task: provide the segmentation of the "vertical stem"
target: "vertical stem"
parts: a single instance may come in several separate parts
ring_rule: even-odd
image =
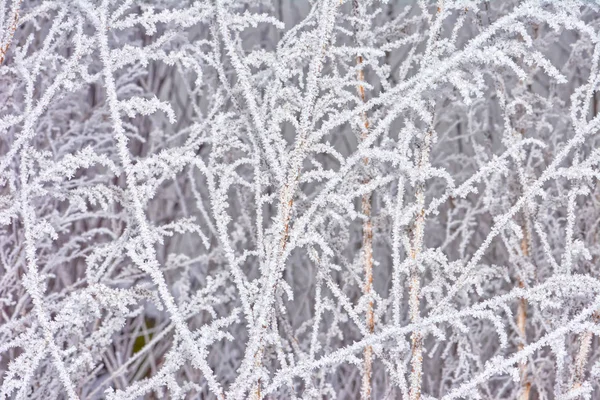
[[[524,298],[520,298],[517,310],[517,326],[521,340],[518,349],[522,350],[527,342],[526,336],[527,314],[527,300]],[[524,235],[520,244],[523,257],[528,258],[530,254],[531,233],[530,220],[530,213],[525,205],[523,212],[523,229]],[[520,364],[519,370],[520,376],[520,389],[519,400],[529,400],[531,388],[531,383],[528,379],[527,372],[528,368],[527,363],[527,357]],[[523,191],[525,192],[526,183],[525,166],[525,162],[519,159],[519,177]],[[522,278],[519,278],[518,284],[521,289],[525,286]],[[534,26],[534,38],[537,38],[537,26]],[[530,93],[533,89],[529,83],[526,88]],[[524,130],[521,130],[521,136],[525,135]]]
[[[373,251],[372,242],[373,236],[371,212],[371,193],[366,193],[362,195],[361,204],[361,211],[364,217],[362,228],[362,259],[364,267],[365,279],[363,290],[363,295],[367,297],[368,301],[366,313],[366,323],[368,332],[373,334],[375,325],[373,302],[371,295],[373,283]],[[364,363],[364,367],[362,379],[361,396],[362,400],[367,400],[371,398],[372,383],[371,380],[372,374],[373,352],[372,346],[366,346],[363,352]],[[364,75],[363,58],[360,54],[356,59],[356,64],[358,68],[357,75],[358,82],[357,91],[361,102],[365,104],[365,89],[363,83],[365,79]],[[369,121],[366,112],[362,112],[361,115],[362,122],[360,140],[363,141],[367,138],[369,129]],[[355,17],[359,17],[359,7],[358,0],[353,0],[353,13]],[[363,157],[363,164],[365,169],[369,166],[369,161],[368,157]],[[363,183],[368,183],[370,179],[366,172]],[[359,30],[355,28],[355,34]]]
[[[527,301],[524,297],[519,299],[516,318],[518,332],[521,340],[518,346],[519,351],[523,349],[527,342],[526,336],[527,316]],[[520,364],[519,367],[520,385],[519,400],[528,400],[531,389],[531,383],[528,379],[527,372],[528,369],[526,357]],[[529,221],[529,213],[527,207],[525,207],[523,215],[524,220],[523,225],[524,236],[521,240],[520,245],[523,257],[527,258],[530,254],[531,232]],[[521,276],[518,280],[518,284],[519,288],[524,288],[525,284]],[[521,175],[521,182],[523,187],[523,191],[525,191],[525,185],[524,172]]]
[[[417,259],[422,251],[423,245],[425,218],[425,181],[420,181],[417,185],[415,195],[418,213],[415,222],[412,247],[410,255],[412,261],[410,269],[409,284],[409,314],[411,323],[418,323],[420,319],[421,277],[417,263]],[[411,366],[409,400],[420,400],[421,394],[422,372],[423,335],[420,329],[416,329],[411,336]],[[425,135],[420,152],[418,163],[418,168],[422,169],[429,160],[429,156],[433,126],[433,117],[432,119],[431,126]]]
[[[409,314],[411,323],[417,323],[420,319],[420,290],[421,288],[420,275],[416,260],[421,251],[422,239],[422,234],[424,222],[424,208],[419,204],[421,210],[417,216],[415,229],[414,242],[411,252],[411,258],[413,262],[410,269],[409,286]],[[418,329],[411,334],[411,367],[409,400],[419,400],[421,395],[422,367],[422,356],[423,336],[421,331]],[[417,193],[417,202],[422,203],[421,199],[424,199],[423,189],[418,188]],[[417,238],[421,236],[420,240]]]
[[[593,333],[589,330],[582,333],[580,337],[580,344],[578,352],[575,361],[575,365],[573,373],[572,384],[572,391],[581,387],[584,381],[585,377],[585,370],[588,360],[589,354],[591,347],[593,337]],[[594,321],[597,322],[600,318],[600,313],[596,312],[593,316]]]
[[[363,258],[365,273],[364,295],[368,297],[368,302],[366,314],[366,322],[369,333],[373,333],[375,324],[374,317],[373,300],[370,296],[372,291],[373,275],[372,227],[371,214],[371,197],[368,193],[362,196],[362,213],[366,216],[363,225],[363,240],[362,244],[363,250]],[[372,352],[372,346],[366,346],[364,350],[364,370],[362,384],[362,399],[371,399]]]
[[[526,311],[527,307],[527,303],[526,299],[522,298],[519,301],[517,312],[517,325],[520,336],[522,340],[518,347],[519,351],[524,349],[526,341],[526,320],[527,316]],[[519,396],[519,400],[528,400],[531,387],[531,383],[527,380],[527,362],[526,358],[519,366],[521,388]],[[519,287],[523,289],[524,285],[523,282],[519,279]],[[526,241],[525,237],[522,241]],[[525,242],[525,247],[527,246]]]
[[[577,356],[575,362],[575,366],[573,376],[573,380],[572,389],[580,388],[583,383],[585,376],[585,368],[587,363],[592,341],[593,335],[592,331],[587,331],[581,334],[580,344]]]
[[[365,281],[363,291],[364,295],[368,297],[368,302],[366,314],[366,322],[368,331],[373,334],[375,325],[374,316],[373,301],[371,295],[373,280],[373,254],[372,241],[373,235],[371,213],[371,193],[362,194],[361,205],[361,211],[365,218],[363,222],[362,231],[362,254],[365,276]],[[362,383],[361,398],[366,399],[371,399],[372,352],[372,346],[366,346],[364,350],[364,370]],[[365,111],[361,114],[363,125],[361,128],[361,141],[365,140],[368,134],[369,124],[368,118]],[[364,82],[364,72],[361,66],[363,62],[362,56],[357,56],[357,63],[359,70],[357,76],[359,82]],[[363,85],[358,85],[358,93],[362,102],[365,103],[365,91]],[[369,164],[369,160],[366,156],[363,161],[365,169]],[[369,178],[367,175],[364,180],[365,184],[369,182]]]
[[[417,263],[417,259],[422,250],[423,243],[425,216],[425,181],[421,179],[417,184],[415,196],[418,213],[415,221],[413,239],[410,255],[412,260],[409,273],[409,315],[411,323],[418,323],[420,319],[421,277]],[[422,383],[422,369],[423,335],[420,329],[416,329],[411,336],[411,364],[409,400],[420,400]],[[423,60],[429,61],[444,20],[444,0],[437,0],[436,17],[430,28],[429,35]],[[429,161],[430,146],[435,117],[432,116],[431,124],[424,137],[419,156],[417,169],[422,169]]]
[[[19,13],[21,4],[23,0],[15,0],[12,7],[11,14],[11,23],[7,30],[5,37],[3,38],[3,42],[0,46],[0,66],[4,61],[5,57],[7,53],[18,25],[19,19]]]

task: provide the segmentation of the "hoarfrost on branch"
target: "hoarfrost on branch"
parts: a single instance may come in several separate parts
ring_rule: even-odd
[[[600,398],[600,112],[600,2],[589,0],[379,0],[0,0],[0,399],[114,399],[161,398],[274,399],[553,399]]]

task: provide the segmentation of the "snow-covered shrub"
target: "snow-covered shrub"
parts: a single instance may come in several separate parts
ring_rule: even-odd
[[[600,4],[590,0],[440,0],[436,1],[311,0],[0,0],[0,398],[23,399],[201,399],[324,398],[355,399],[543,399],[600,398],[600,188],[600,117],[598,107],[600,80]]]

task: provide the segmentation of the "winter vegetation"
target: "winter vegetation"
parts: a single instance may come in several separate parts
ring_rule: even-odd
[[[0,399],[404,399],[600,399],[600,82],[600,1],[587,0],[0,0]]]

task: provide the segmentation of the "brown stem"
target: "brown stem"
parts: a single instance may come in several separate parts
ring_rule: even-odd
[[[421,279],[419,268],[418,269],[417,260],[423,248],[424,231],[425,223],[425,181],[420,181],[417,186],[415,195],[417,207],[419,211],[415,220],[413,240],[410,256],[413,261],[410,268],[409,299],[409,314],[411,323],[418,323],[420,319]],[[421,400],[422,372],[423,334],[417,329],[411,334],[411,368],[409,396],[410,400]],[[424,138],[419,157],[418,164],[419,169],[424,168],[425,164],[429,162],[429,155],[433,130],[433,118],[431,125]]]
[[[8,29],[8,37],[6,38],[6,42],[0,45],[0,66],[4,62],[6,54],[7,53],[15,33],[16,29],[18,25],[19,17],[19,12],[21,4],[23,0],[19,0],[13,12],[11,24]]]
[[[368,301],[366,313],[366,323],[368,332],[373,334],[375,325],[374,314],[374,305],[371,295],[373,283],[373,251],[372,242],[373,236],[371,212],[371,193],[362,194],[361,205],[361,211],[364,217],[362,229],[362,254],[365,276],[365,280],[363,290],[363,295],[367,297]],[[361,391],[361,399],[367,400],[371,399],[372,384],[371,380],[372,376],[373,351],[372,346],[366,346],[363,352],[364,364]],[[357,75],[358,82],[357,91],[361,102],[365,104],[365,89],[363,83],[365,79],[364,74],[363,61],[363,57],[359,55],[356,59],[356,64],[358,68]],[[363,141],[367,138],[369,130],[369,121],[366,112],[362,112],[361,115],[362,122],[360,140]],[[358,0],[353,0],[353,15],[358,18],[359,14],[359,7]],[[365,169],[368,167],[369,161],[368,157],[364,157],[363,162]],[[363,183],[368,183],[370,179],[366,174]],[[355,32],[358,30],[355,25]]]
[[[371,195],[368,193],[362,196],[361,205],[361,211],[365,218],[363,223],[362,230],[363,239],[362,244],[362,253],[365,275],[365,282],[363,292],[365,296],[370,296],[372,290],[373,278],[373,255],[372,240],[373,236],[371,214]],[[371,397],[372,355],[373,351],[371,346],[366,346],[363,353],[364,359],[364,369],[362,381],[361,398],[365,400],[372,398]],[[375,323],[374,318],[373,300],[369,297],[367,306],[366,317],[367,328],[370,333],[374,332]],[[365,111],[361,115],[363,123],[361,131],[361,141],[366,139],[368,134],[369,124],[368,118]],[[364,82],[364,72],[361,66],[363,62],[362,56],[358,56],[356,62],[359,67],[357,78],[359,82]],[[359,84],[357,90],[363,104],[365,101],[365,90],[363,85]],[[365,167],[368,166],[369,161],[366,156],[363,161]],[[369,183],[368,175],[363,183]]]
[[[527,300],[524,298],[520,298],[517,310],[517,326],[521,340],[518,349],[522,350],[525,346],[527,342],[526,336],[527,316]],[[526,357],[520,365],[519,370],[521,386],[519,394],[519,400],[529,400],[531,388],[531,383],[528,378],[527,371],[528,369]],[[526,206],[523,216],[523,229],[524,235],[521,240],[520,245],[523,257],[528,258],[530,254],[531,232],[529,221],[529,213]],[[523,279],[519,278],[518,284],[521,289],[525,286]],[[534,37],[537,37],[537,26],[534,24]],[[525,181],[521,181],[523,191],[525,193]],[[531,85],[527,85],[527,91],[532,91]],[[525,135],[524,130],[520,130],[521,136]],[[518,168],[523,168],[521,164]]]
[[[581,334],[579,350],[575,362],[575,366],[573,376],[573,380],[572,389],[576,389],[580,387],[583,383],[585,376],[585,368],[587,363],[592,341],[593,335],[592,331],[587,331]]]
[[[582,333],[580,337],[580,344],[578,352],[575,361],[575,367],[573,372],[572,383],[572,390],[580,388],[584,382],[586,366],[588,361],[590,351],[593,337],[593,333],[589,330]],[[594,321],[597,322],[600,318],[600,313],[596,312],[593,317]]]
[[[422,245],[422,235],[424,223],[424,208],[421,207],[421,211],[417,217],[415,224],[414,244],[410,254],[413,261],[410,271],[409,298],[409,311],[411,323],[417,323],[420,319],[420,291],[421,287],[420,276],[416,260],[421,251]],[[410,400],[419,400],[421,396],[422,366],[422,356],[423,336],[421,330],[415,330],[411,336],[411,364],[410,387],[409,396]],[[421,199],[424,199],[424,192],[421,184],[417,191],[417,202],[422,203]]]
[[[527,314],[527,300],[520,297],[517,310],[517,326],[519,334],[521,340],[518,346],[519,351],[523,349],[527,342],[526,336]],[[519,366],[520,382],[521,387],[520,389],[519,400],[528,400],[531,389],[531,383],[528,379],[527,372],[528,367],[526,358]],[[531,242],[528,212],[525,212],[523,225],[524,235],[521,240],[520,245],[523,257],[529,257],[530,253],[530,244]],[[518,284],[519,288],[524,288],[525,286],[524,281],[519,277]]]
[[[365,220],[363,223],[363,258],[365,273],[365,278],[364,295],[370,296],[372,288],[373,278],[373,264],[372,241],[371,203],[371,195],[363,195],[362,200],[362,212],[365,216]],[[364,350],[364,370],[362,386],[362,399],[371,399],[371,384],[372,362],[372,346],[366,346]],[[369,298],[367,307],[366,316],[367,328],[369,333],[373,333],[375,324],[374,317],[373,302],[372,298]]]
[[[525,298],[520,298],[517,313],[517,326],[521,339],[522,339],[518,347],[519,351],[523,350],[526,342],[526,320],[527,316],[526,312],[527,306],[527,302]],[[519,370],[520,374],[521,389],[519,396],[519,400],[528,400],[531,388],[531,384],[527,378],[527,362],[525,361],[520,364]],[[519,282],[519,287],[523,289],[524,285],[521,280]]]

